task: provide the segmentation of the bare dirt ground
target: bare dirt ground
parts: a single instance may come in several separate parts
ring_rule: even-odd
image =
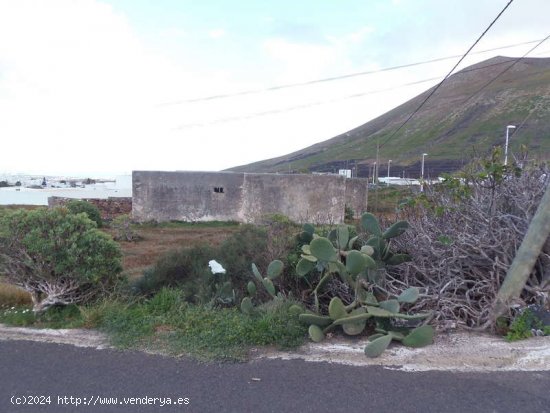
[[[140,276],[146,268],[154,264],[156,260],[164,254],[172,250],[190,247],[201,244],[218,245],[237,230],[238,226],[228,226],[210,227],[198,225],[196,226],[168,227],[141,227],[135,231],[143,238],[136,242],[127,242],[123,241],[119,242],[123,253],[123,265],[124,271],[130,279]],[[114,230],[106,227],[105,231],[114,236]]]
[[[380,366],[390,369],[408,371],[450,371],[473,372],[508,371],[550,371],[550,337],[535,337],[531,339],[510,343],[499,337],[484,334],[463,332],[438,334],[433,345],[417,349],[404,347],[400,345],[393,345],[379,357],[374,359],[367,358],[363,351],[366,341],[337,338],[329,339],[322,343],[308,343],[293,352],[285,352],[267,349],[257,349],[251,352],[252,359],[282,359],[286,360],[299,359],[311,362],[323,362],[359,366]],[[0,340],[22,340],[66,344],[82,347],[89,347],[99,349],[110,348],[107,337],[100,333],[92,330],[64,329],[57,330],[8,327],[0,324]]]

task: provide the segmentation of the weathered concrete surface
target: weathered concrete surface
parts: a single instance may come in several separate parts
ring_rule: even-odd
[[[508,342],[503,338],[487,334],[465,332],[437,333],[432,345],[420,348],[410,348],[394,343],[378,358],[367,358],[364,353],[364,348],[368,341],[364,339],[353,340],[336,337],[317,343],[310,342],[293,352],[260,352],[259,356],[267,358],[298,359],[315,362],[327,362],[358,366],[376,365],[391,369],[410,371],[447,371],[470,372],[513,371],[550,371],[550,336],[532,338],[527,340]]]
[[[280,213],[297,222],[330,223],[339,223],[343,221],[346,202],[358,215],[366,209],[367,192],[368,182],[363,179],[349,179],[336,175],[312,175],[256,174],[225,172],[167,172],[133,171],[133,218],[139,221],[155,220],[160,221],[174,220],[193,221],[232,220],[242,222],[258,222],[267,214]]]
[[[540,337],[509,343],[502,338],[486,334],[462,332],[436,334],[434,344],[421,348],[408,348],[398,344],[393,344],[378,358],[367,358],[364,353],[365,339],[346,339],[339,337],[330,338],[321,343],[308,343],[296,350],[285,352],[266,349],[257,349],[251,353],[252,359],[298,359],[313,362],[328,362],[338,364],[361,366],[379,366],[393,370],[416,371],[449,371],[472,372],[511,371],[550,371],[550,336]],[[107,336],[93,330],[57,330],[8,327],[0,324],[0,340],[19,340],[68,344],[99,349],[109,348]],[[156,353],[153,349],[147,353]]]
[[[107,337],[99,332],[93,330],[75,329],[39,329],[19,327],[10,327],[0,324],[0,340],[20,340],[66,344],[73,345],[79,347],[90,347],[98,349],[110,348]]]

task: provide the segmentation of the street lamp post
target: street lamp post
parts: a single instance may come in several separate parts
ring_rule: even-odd
[[[388,168],[387,173],[388,183],[389,185],[390,171],[390,165],[392,161],[393,160],[388,160]]]
[[[505,158],[504,165],[507,165],[508,152],[509,136],[509,131],[510,129],[514,129],[517,127],[514,125],[508,125],[506,128],[506,132],[505,151]]]
[[[429,155],[427,153],[423,153],[422,155],[421,172],[421,178],[420,191],[423,192],[423,188],[424,174],[424,170],[425,156]]]
[[[376,170],[376,162],[374,162],[373,171],[373,184],[375,184]]]

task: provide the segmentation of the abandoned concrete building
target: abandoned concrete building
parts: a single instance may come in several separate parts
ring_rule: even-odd
[[[296,222],[329,223],[341,223],[344,219],[345,206],[348,205],[358,217],[367,207],[368,179],[349,178],[337,175],[283,174],[221,172],[183,172],[133,171],[132,215],[134,219],[141,222],[155,220],[160,222],[173,220],[193,222],[197,221],[230,220],[249,223],[259,222],[267,215],[277,213],[283,214]]]

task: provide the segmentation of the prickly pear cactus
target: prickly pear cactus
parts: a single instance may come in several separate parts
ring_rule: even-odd
[[[378,301],[372,291],[384,282],[386,265],[398,265],[411,259],[407,254],[396,254],[390,251],[391,239],[401,235],[410,227],[406,221],[400,221],[383,230],[375,216],[366,212],[361,219],[362,226],[368,237],[363,245],[357,246],[359,237],[351,237],[348,226],[342,225],[333,230],[325,237],[315,235],[312,227],[308,226],[301,235],[302,239],[311,238],[309,244],[302,245],[302,254],[295,271],[299,277],[306,277],[314,271],[320,272],[319,282],[312,290],[316,313],[301,313],[298,320],[309,325],[309,334],[312,340],[318,342],[324,339],[329,332],[341,326],[344,333],[348,335],[360,335],[369,324],[376,332],[365,348],[365,354],[369,357],[377,357],[390,345],[391,341],[397,341],[413,348],[431,344],[434,333],[432,326],[425,325],[411,329],[401,325],[417,324],[431,315],[429,313],[411,314],[402,311],[402,306],[415,303],[420,295],[418,288],[408,288],[397,296]],[[319,315],[319,297],[325,286],[336,275],[355,292],[353,301],[346,305],[340,297],[333,297],[328,306],[328,315]],[[397,320],[402,320],[400,325]]]
[[[273,299],[278,295],[273,281],[282,273],[284,266],[283,262],[279,260],[274,260],[268,265],[267,272],[267,276],[264,277],[253,262],[251,265],[253,276],[253,280],[249,281],[247,285],[248,294],[252,297],[244,297],[241,302],[241,311],[246,314],[252,314],[254,305],[251,298],[257,295],[257,287],[255,281],[265,289],[265,290]]]

